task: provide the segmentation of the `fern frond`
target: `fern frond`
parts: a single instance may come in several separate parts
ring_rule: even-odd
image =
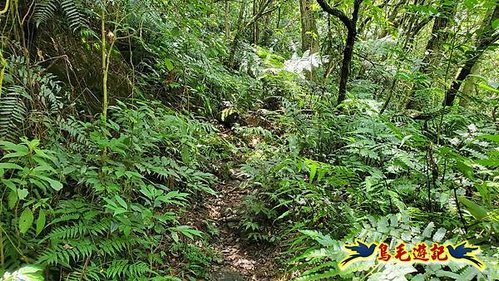
[[[76,4],[75,0],[61,0],[60,5],[62,10],[66,16],[69,24],[69,26],[73,31],[83,26],[84,25],[83,18]]]
[[[79,268],[70,273],[65,279],[67,281],[74,281],[91,280],[93,281],[106,280],[103,275],[101,268],[101,267],[97,266],[94,262],[90,262],[90,263]]]
[[[145,273],[149,272],[153,272],[146,263],[140,261],[132,264],[130,264],[128,260],[113,260],[112,264],[106,269],[106,276],[110,279],[114,279],[118,277],[124,278],[125,276],[129,280],[136,279],[142,277]]]
[[[75,0],[45,0],[35,6],[34,14],[34,18],[37,26],[47,21],[54,16],[58,8],[60,8],[65,16],[72,31],[74,31],[86,25],[85,24],[81,12],[80,12]]]
[[[21,132],[22,125],[24,122],[26,114],[26,109],[25,105],[22,101],[21,96],[24,89],[18,86],[10,86],[5,89],[6,94],[2,95],[0,102],[0,137],[6,140],[15,141]]]
[[[131,245],[135,243],[133,239],[125,238],[112,238],[110,239],[106,239],[99,241],[98,245],[99,251],[100,251],[105,254],[110,256],[114,256],[120,252],[130,248]]]
[[[35,6],[34,15],[34,19],[38,27],[41,23],[45,22],[52,17],[57,9],[58,4],[58,0],[45,0],[40,3],[39,3]]]

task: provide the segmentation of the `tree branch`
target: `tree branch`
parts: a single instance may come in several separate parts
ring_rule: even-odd
[[[352,22],[345,14],[345,13],[338,9],[334,7],[332,7],[327,3],[323,0],[317,0],[317,2],[325,12],[336,17],[345,25],[347,29],[351,30],[354,27],[352,26]]]
[[[351,24],[351,27],[355,33],[357,32],[357,28],[356,26],[358,19],[358,15],[360,10],[360,6],[363,1],[364,0],[355,0],[354,3],[354,9],[352,15],[352,19],[350,20]]]
[[[258,12],[251,18],[245,26],[245,28],[249,27],[251,25],[260,18],[265,15],[277,9],[279,7],[269,8],[269,10],[266,10],[268,6],[272,3],[272,0],[267,0],[266,2],[262,3],[260,7]]]

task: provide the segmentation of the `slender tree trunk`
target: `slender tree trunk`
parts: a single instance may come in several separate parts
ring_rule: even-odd
[[[344,101],[346,97],[347,85],[350,73],[350,68],[353,55],[356,34],[355,30],[349,30],[348,33],[346,43],[343,54],[343,59],[342,63],[340,76],[339,93],[338,97],[337,104],[339,104]]]
[[[237,24],[237,29],[232,43],[231,50],[229,56],[229,66],[234,69],[235,63],[235,56],[238,46],[239,41],[241,36],[242,29],[244,17],[244,14],[246,6],[246,0],[242,0],[239,12]]]
[[[106,17],[106,7],[107,1],[105,1],[103,5],[104,5],[101,12],[101,55],[102,65],[101,63],[102,71],[102,91],[103,95],[102,108],[102,115],[105,123],[107,117],[108,101],[108,70],[107,72],[108,66],[107,48],[106,39],[106,30],[105,25]]]
[[[276,29],[279,29],[280,28],[281,14],[281,8],[279,5],[278,10],[276,24]]]
[[[394,8],[389,12],[388,13],[388,9],[389,8],[385,9],[388,16],[386,19],[388,26],[384,28],[379,36],[379,38],[383,38],[387,36],[389,34],[389,30],[392,29],[397,29],[400,23],[401,22],[396,22],[397,17],[399,13],[399,8],[405,5],[407,0],[398,0],[397,4],[390,5]],[[388,25],[392,25],[391,27]]]
[[[467,53],[467,58],[464,64],[456,78],[452,83],[447,91],[443,102],[443,106],[452,106],[459,90],[463,82],[468,76],[471,73],[474,66],[489,46],[496,42],[499,38],[499,33],[494,33],[494,29],[492,28],[492,24],[495,20],[499,19],[499,4],[496,5],[491,15],[486,19],[484,21],[480,29],[479,36],[477,40],[477,45],[475,49]]]
[[[328,33],[327,35],[330,40],[327,41],[326,51],[330,56],[333,52],[333,47],[332,45],[331,38],[333,38],[332,26],[331,21],[331,17],[328,13],[327,22]],[[335,61],[331,59],[330,59],[327,66],[326,67],[324,75],[324,81],[329,77],[333,70],[335,65]]]
[[[259,31],[258,22],[256,19],[253,23],[252,31],[253,33],[253,44],[257,45],[259,40]],[[253,0],[253,8],[252,6],[253,12],[253,17],[256,17],[258,12],[258,2],[257,0]]]
[[[230,4],[229,0],[226,0],[224,6],[225,17],[224,18],[224,22],[225,36],[227,40],[230,38]]]
[[[446,106],[452,106],[456,96],[460,88],[462,83],[471,72],[471,70],[477,61],[478,61],[479,58],[478,54],[470,59],[468,59],[463,67],[460,71],[457,77],[452,83],[450,87],[446,93],[445,98],[443,105]]]
[[[2,52],[2,50],[0,50],[0,96],[1,98],[2,90],[2,85],[4,78],[4,72],[7,65],[7,61],[4,58]],[[0,242],[1,244],[1,240]]]
[[[339,90],[337,102],[338,105],[344,101],[346,97],[347,85],[350,74],[350,67],[352,59],[356,36],[357,36],[357,26],[358,16],[361,4],[363,0],[355,0],[351,19],[346,16],[342,11],[334,7],[329,6],[324,0],[317,0],[318,3],[324,11],[336,17],[344,24],[348,31],[347,36],[346,44],[343,53],[343,58],[340,76]]]

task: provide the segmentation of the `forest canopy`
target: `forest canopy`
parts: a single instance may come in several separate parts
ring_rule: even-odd
[[[434,280],[499,280],[499,48],[499,2],[495,0],[160,0],[0,0],[0,280]]]

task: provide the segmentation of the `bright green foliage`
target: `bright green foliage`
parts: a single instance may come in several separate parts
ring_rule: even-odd
[[[179,208],[187,206],[189,196],[213,192],[210,186],[214,179],[211,174],[201,171],[206,166],[208,158],[190,158],[198,153],[217,158],[217,153],[210,148],[213,142],[217,142],[216,136],[208,137],[215,130],[210,126],[205,126],[193,120],[172,115],[158,104],[141,104],[135,109],[129,109],[122,105],[110,111],[115,121],[102,129],[91,123],[73,122],[61,124],[61,130],[68,132],[68,138],[76,140],[68,147],[54,142],[52,151],[38,149],[39,141],[25,141],[20,144],[1,142],[2,148],[5,152],[1,165],[2,183],[8,192],[2,203],[2,253],[10,261],[31,260],[48,267],[61,266],[69,278],[88,279],[103,279],[120,277],[130,279],[165,275],[157,268],[164,268],[167,249],[154,249],[163,242],[173,245],[172,252],[187,240],[202,239],[203,233],[190,226],[180,224],[178,217]],[[54,196],[59,191],[73,194],[63,201]],[[71,183],[72,188],[63,188],[60,178],[66,184]],[[28,250],[33,246],[41,250],[35,253]],[[10,225],[10,220],[18,221],[15,225]],[[14,267],[20,264],[14,263],[6,266]],[[41,239],[36,237],[41,233],[45,233]]]
[[[1,148],[5,153],[0,164],[1,183],[4,191],[0,209],[1,215],[0,227],[2,232],[0,239],[3,261],[3,265],[7,267],[18,266],[18,262],[22,260],[29,260],[30,249],[37,240],[36,236],[46,227],[46,211],[51,209],[50,202],[55,192],[61,189],[62,185],[58,178],[54,163],[55,159],[53,152],[40,149],[38,140],[29,141],[24,138],[22,143],[16,144],[5,141],[0,142]]]
[[[497,231],[497,208],[490,204],[498,195],[494,185],[496,172],[491,172],[490,167],[497,167],[494,159],[496,135],[485,135],[478,131],[489,132],[489,124],[478,126],[466,122],[464,117],[451,114],[442,119],[441,128],[452,128],[445,132],[438,128],[422,128],[410,118],[395,116],[389,120],[379,116],[377,104],[373,101],[352,101],[344,104],[350,112],[356,112],[356,119],[347,121],[347,115],[336,116],[334,124],[315,122],[320,116],[308,116],[300,114],[283,119],[289,129],[281,139],[287,139],[285,143],[272,148],[266,143],[259,144],[256,151],[243,168],[253,187],[262,191],[248,197],[247,216],[241,225],[250,239],[271,241],[290,238],[291,252],[298,256],[291,261],[292,269],[303,273],[295,280],[319,280],[332,278],[351,279],[354,275],[365,276],[367,271],[372,281],[385,276],[415,280],[445,276],[465,280],[494,278],[498,273],[495,263],[497,247],[492,238]],[[425,266],[424,274],[410,266],[402,267],[378,266],[371,270],[372,263],[353,265],[346,271],[339,270],[337,264],[345,256],[341,246],[355,237],[372,241],[391,241],[393,247],[397,241],[430,241],[434,230],[425,230],[423,237],[418,229],[432,221],[431,226],[438,225],[440,229],[434,238],[450,243],[468,239],[482,244],[482,257],[491,266],[482,273],[471,267],[450,265],[450,269],[439,266]],[[464,195],[468,187],[458,184],[465,181],[477,187],[474,199],[467,199]],[[328,139],[337,137],[330,147],[324,147],[322,141],[314,141],[324,136]],[[308,246],[308,238],[315,240],[320,246]],[[268,232],[269,223],[273,230],[271,237],[261,235]],[[374,229],[366,228],[364,222],[370,222]],[[454,230],[461,234],[450,235],[447,230]],[[301,236],[289,235],[300,230]],[[439,139],[440,145],[432,139]]]
[[[270,264],[297,280],[499,280],[497,233],[499,229],[499,120],[497,43],[499,39],[498,5],[495,0],[419,1],[387,0],[326,1],[334,12],[325,13],[316,1],[259,0],[255,1],[162,0],[158,1],[0,0],[0,195],[0,274],[3,280],[42,280],[207,280],[223,254],[214,249],[234,242],[241,252],[279,250]],[[340,271],[338,264],[344,257],[343,246],[357,238],[396,245],[397,241],[454,243],[465,240],[482,248],[479,257],[488,265],[482,273],[470,266],[453,263],[443,265],[385,264],[365,260]],[[352,61],[348,74],[346,100],[336,103],[347,29],[354,31],[350,19],[356,3],[360,3]],[[226,202],[228,210],[209,210],[221,187],[225,197],[242,203]],[[299,47],[303,35],[312,36],[319,46],[316,54]],[[100,115],[105,95],[110,104],[105,118]],[[102,62],[102,45],[108,49],[109,66]],[[233,211],[237,223],[225,222],[224,214]],[[317,30],[304,30],[307,21],[312,21]],[[299,8],[308,3],[308,16]],[[446,103],[449,93],[454,94],[451,104]]]
[[[3,276],[1,280],[6,281],[15,281],[19,280],[34,281],[40,281],[44,280],[42,273],[42,269],[38,267],[32,266],[25,266],[21,268],[12,273],[6,272]]]
[[[368,280],[423,280],[446,277],[461,280],[467,280],[497,278],[497,271],[494,267],[496,255],[488,257],[486,261],[492,266],[482,273],[473,267],[465,266],[450,262],[447,267],[438,264],[425,266],[423,274],[411,264],[389,264],[375,266],[371,271],[374,261],[366,261],[352,265],[341,271],[336,264],[344,258],[342,247],[344,243],[352,242],[354,238],[361,239],[365,241],[385,241],[390,238],[393,247],[399,241],[404,241],[450,243],[456,243],[455,239],[445,240],[446,230],[442,228],[436,229],[434,222],[425,225],[415,226],[410,214],[389,215],[376,220],[370,216],[363,225],[353,225],[353,230],[343,242],[332,239],[329,235],[324,235],[316,231],[301,231],[303,236],[293,242],[296,247],[301,247],[308,240],[315,241],[316,246],[310,248],[301,255],[292,260],[293,264],[300,264],[300,261],[304,261],[308,264],[319,264],[315,267],[304,270],[302,276],[294,280],[319,280],[327,276],[331,278],[336,276],[346,280],[354,276],[366,276],[365,272],[369,271]]]

